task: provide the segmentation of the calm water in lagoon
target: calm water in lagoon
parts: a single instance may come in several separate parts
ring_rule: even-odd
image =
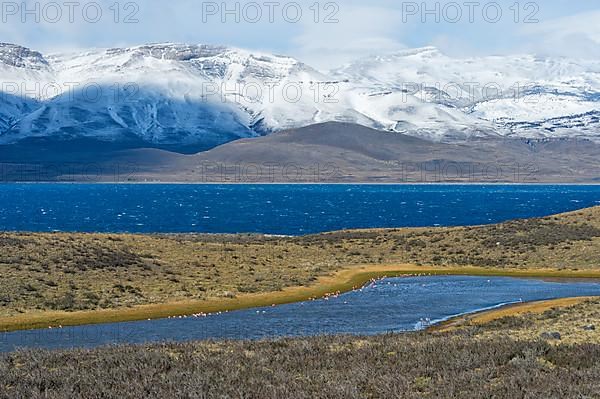
[[[585,186],[459,185],[169,185],[10,184],[0,186],[0,230],[23,231],[139,232],[144,233],[178,232],[236,233],[247,232],[296,235],[351,228],[467,225],[493,223],[510,219],[543,216],[600,204],[600,186]]]
[[[514,302],[577,296],[600,295],[600,282],[551,282],[539,280],[497,277],[445,276],[429,276],[386,279],[334,298],[264,308],[244,310],[197,318],[169,319],[90,326],[17,332],[0,334],[0,351],[11,351],[21,347],[53,348],[92,347],[111,344],[198,340],[211,338],[222,339],[255,339],[288,336],[310,336],[322,334],[375,334],[389,332],[411,331],[422,327],[422,320],[440,321],[451,316]]]

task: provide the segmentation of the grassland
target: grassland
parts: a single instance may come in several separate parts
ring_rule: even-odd
[[[442,274],[475,274],[574,277],[600,277],[600,207],[538,219],[518,220],[490,226],[343,231],[299,237],[277,237],[257,235],[124,235],[49,233],[0,233],[0,330],[140,319],[280,303],[310,298],[359,285],[371,278],[392,275],[425,273]]]
[[[358,286],[374,277],[414,274],[454,274],[556,277],[600,277],[600,207],[575,212],[538,219],[513,221],[496,225],[467,227],[345,231],[301,237],[272,237],[256,235],[128,235],[0,233],[0,330],[138,319],[296,301]],[[600,298],[569,298],[552,301],[524,304],[464,317],[422,333],[365,337],[342,336],[250,342],[213,341],[97,348],[92,350],[26,351],[0,355],[0,398],[283,398],[596,398],[600,398]]]
[[[600,301],[588,300],[564,308],[514,315],[471,325],[465,324],[448,332],[389,335],[370,337],[325,337],[253,342],[207,342],[110,347],[88,350],[18,352],[0,355],[0,398],[143,398],[386,398],[600,398]]]

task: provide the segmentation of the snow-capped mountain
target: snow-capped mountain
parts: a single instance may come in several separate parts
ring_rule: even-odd
[[[270,113],[253,96],[253,88],[261,88],[273,82],[320,80],[319,73],[289,57],[254,54],[245,51],[220,47],[165,44],[93,51],[84,53],[52,55],[45,58],[40,55],[31,61],[30,50],[13,46],[3,45],[2,70],[3,90],[1,143],[8,143],[31,137],[54,137],[59,138],[88,137],[105,140],[131,140],[161,145],[192,145],[209,148],[237,138],[254,136],[279,127],[277,117],[294,118]],[[298,123],[311,123],[299,118]]]
[[[563,137],[582,136],[595,138],[600,136],[598,118],[600,111],[600,62],[578,61],[559,58],[539,58],[531,55],[513,56],[498,56],[458,59],[446,56],[436,49],[429,47],[360,60],[334,71],[335,76],[344,77],[371,95],[380,94],[384,97],[397,96],[399,92],[406,92],[409,99],[403,103],[415,102],[415,107],[398,106],[403,112],[388,118],[387,128],[396,131],[402,128],[393,125],[396,119],[400,125],[409,125],[405,132],[433,138],[444,138],[453,129],[468,134],[478,130],[505,136],[509,135],[521,137]],[[427,109],[432,111],[426,115],[422,113]]]
[[[329,72],[320,72],[293,58],[219,46],[172,44],[168,43],[63,54],[45,55],[16,45],[0,44],[0,144],[14,143],[29,138],[73,139],[85,138],[159,146],[190,147],[203,150],[239,138],[259,136],[275,131],[330,121],[340,121],[432,139],[448,141],[476,136],[568,137],[579,136],[600,140],[600,63],[518,56],[456,59],[444,55],[434,48],[418,49],[363,59]]]

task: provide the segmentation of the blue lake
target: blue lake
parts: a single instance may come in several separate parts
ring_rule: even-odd
[[[0,334],[0,351],[12,351],[18,348],[47,348],[92,347],[112,344],[213,339],[256,339],[289,336],[311,336],[323,334],[345,334],[366,335],[390,332],[412,331],[452,316],[495,307],[508,303],[577,296],[600,295],[600,282],[550,282],[541,280],[498,277],[451,276],[424,276],[416,277],[394,278],[378,281],[360,289],[331,298],[271,307],[244,310],[201,317],[176,318],[145,321],[27,331]]]
[[[0,230],[166,233],[177,232],[234,233],[250,232],[289,235],[297,235],[351,228],[466,225],[494,223],[510,219],[543,216],[600,204],[600,186],[537,185],[533,186],[521,185],[206,185],[48,184],[0,184]]]

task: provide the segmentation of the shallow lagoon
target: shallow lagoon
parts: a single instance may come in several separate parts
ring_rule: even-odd
[[[90,347],[112,344],[213,339],[257,339],[290,336],[311,336],[325,334],[344,334],[367,335],[391,332],[414,331],[453,316],[496,307],[510,303],[567,297],[600,295],[600,282],[564,281],[559,282],[530,279],[498,277],[451,276],[396,277],[377,281],[357,290],[326,299],[262,308],[244,310],[198,317],[176,318],[145,321],[15,332],[0,334],[0,351],[11,351],[21,347],[51,348]]]

